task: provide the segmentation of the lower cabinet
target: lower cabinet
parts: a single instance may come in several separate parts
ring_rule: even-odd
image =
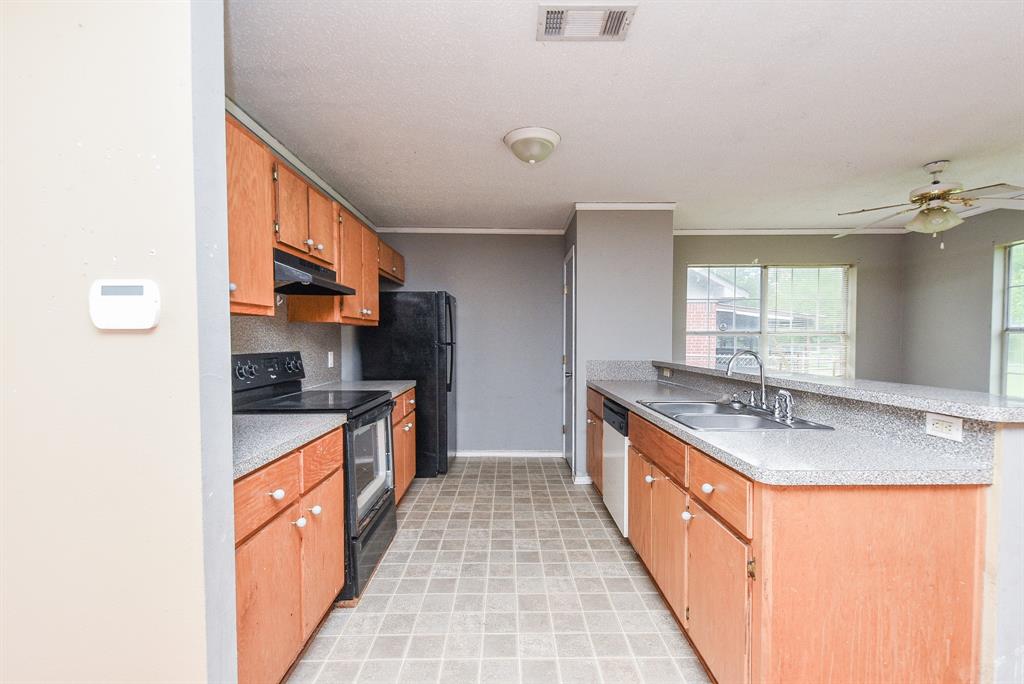
[[[235,482],[236,527],[241,538],[236,547],[236,585],[238,676],[241,683],[280,682],[345,583],[344,487],[343,455],[338,448],[341,431],[336,431]],[[285,508],[256,505],[263,501],[284,503],[293,502]],[[325,464],[332,466],[328,472],[322,471]]]
[[[687,530],[687,496],[684,490],[667,477],[659,477],[652,483],[651,502],[652,575],[673,612],[681,618],[686,626]]]
[[[415,405],[415,397],[414,390],[410,390],[396,399],[395,413],[393,417],[392,437],[393,441],[394,479],[395,498],[396,504],[402,499],[416,475],[416,415],[413,409]]]
[[[603,466],[603,419],[592,411],[587,411],[586,428],[587,441],[586,445],[587,471],[591,478],[593,484],[598,492],[602,492]]]
[[[344,473],[340,469],[302,497],[300,514],[307,518],[307,526],[301,530],[302,542],[302,602],[302,637],[304,642],[308,638],[334,600],[344,583],[345,571]]]
[[[300,517],[300,505],[292,505],[236,549],[236,585],[238,676],[240,682],[262,682],[280,679],[288,669],[304,642],[300,617],[302,560],[302,533],[294,524]]]
[[[687,605],[685,612],[688,634],[717,681],[741,684],[749,681],[750,605],[750,583],[747,571],[751,555],[750,547],[738,538],[691,497],[689,504],[690,517],[686,532],[686,569],[685,592]]]
[[[652,543],[651,516],[652,505],[651,496],[653,477],[652,464],[631,446],[628,452],[627,477],[627,524],[629,541],[649,570],[653,566],[651,552]]]

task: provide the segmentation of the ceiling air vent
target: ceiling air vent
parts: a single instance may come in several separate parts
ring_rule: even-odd
[[[595,6],[540,6],[536,37],[538,41],[623,41],[636,10],[636,5]]]

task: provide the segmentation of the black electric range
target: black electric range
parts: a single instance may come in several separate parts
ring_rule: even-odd
[[[232,355],[233,412],[237,414],[330,413],[346,413],[344,472],[345,477],[346,555],[346,584],[338,599],[346,600],[358,597],[386,551],[397,530],[394,497],[393,452],[391,425],[391,414],[394,404],[390,392],[378,390],[342,390],[302,389],[304,366],[299,352],[275,352],[271,353]]]

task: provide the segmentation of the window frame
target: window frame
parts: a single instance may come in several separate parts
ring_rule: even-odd
[[[1000,246],[1002,254],[1002,278],[997,291],[1002,301],[998,303],[1001,311],[998,339],[1000,347],[1000,367],[998,387],[1000,395],[1012,398],[1024,398],[1024,395],[1009,395],[1009,366],[1010,336],[1018,334],[1024,335],[1024,325],[1012,326],[1010,318],[1011,289],[1020,288],[1024,291],[1024,285],[1012,285],[1011,254],[1013,249],[1019,247],[1022,251],[1021,258],[1024,258],[1024,241],[1018,241]]]
[[[845,370],[841,378],[850,379],[855,378],[856,286],[856,268],[854,264],[844,263],[757,263],[747,264],[725,263],[720,264],[706,263],[685,264],[684,282],[688,284],[685,292],[683,318],[683,361],[686,362],[688,341],[689,336],[720,337],[755,337],[758,341],[758,353],[767,363],[767,347],[769,338],[773,336],[797,335],[801,333],[790,333],[770,332],[767,325],[769,269],[783,269],[842,268],[846,269],[846,333],[819,333],[823,335],[836,335],[846,338]],[[758,268],[760,279],[760,296],[759,325],[757,330],[703,331],[691,331],[687,323],[688,305],[690,300],[688,280],[690,268]],[[835,376],[813,376],[817,377],[837,377]]]

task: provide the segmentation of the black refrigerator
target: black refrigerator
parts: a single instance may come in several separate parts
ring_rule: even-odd
[[[456,298],[446,292],[380,292],[378,326],[361,329],[358,336],[364,380],[416,380],[416,477],[435,477],[448,472],[449,464],[456,457],[456,396],[455,373],[456,335]]]

